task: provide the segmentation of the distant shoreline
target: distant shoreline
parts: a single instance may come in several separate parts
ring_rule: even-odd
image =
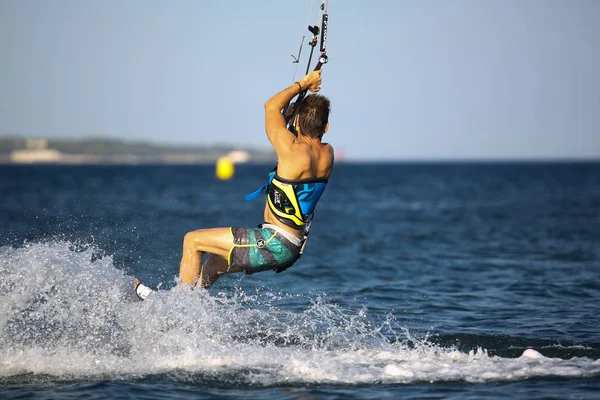
[[[276,160],[276,155],[274,151],[230,145],[192,146],[174,146],[155,144],[144,142],[125,141],[110,139],[85,139],[79,140],[12,137],[8,138],[0,138],[0,164],[51,164],[84,165],[122,164],[126,165],[155,164],[181,165],[208,164],[216,162],[219,158],[226,157],[237,163],[252,162],[272,162]]]

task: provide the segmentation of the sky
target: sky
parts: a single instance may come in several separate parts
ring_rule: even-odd
[[[331,99],[330,129],[324,139],[349,160],[566,159],[600,159],[600,0],[381,0],[374,2],[351,0],[329,0],[328,62],[323,68],[322,93]],[[270,146],[264,131],[264,101],[293,82],[294,66],[291,54],[296,54],[303,35],[309,36],[306,23],[317,24],[320,0],[210,0],[0,0],[0,137],[84,138],[101,137],[182,145],[229,143],[261,148]],[[308,50],[306,46],[296,80],[300,79],[306,67]]]

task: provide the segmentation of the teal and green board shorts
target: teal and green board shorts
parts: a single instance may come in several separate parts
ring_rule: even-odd
[[[300,239],[298,239],[298,243],[294,243],[274,226],[265,224],[264,226],[260,225],[256,228],[230,228],[234,239],[234,243],[228,255],[229,268],[237,267],[242,269],[248,274],[269,270],[274,270],[280,272],[288,268],[299,258],[300,252]]]

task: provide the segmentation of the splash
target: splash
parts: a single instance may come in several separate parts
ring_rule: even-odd
[[[177,288],[155,292],[148,301],[139,302],[132,291],[133,278],[115,267],[111,257],[100,257],[93,247],[60,241],[0,248],[0,380],[26,382],[42,375],[54,380],[77,379],[131,379],[164,374],[182,381],[209,380],[260,385],[334,383],[352,384],[457,381],[475,382],[524,379],[535,376],[587,376],[600,374],[600,362],[583,357],[570,359],[548,358],[531,348],[516,358],[491,357],[485,349],[460,350],[452,346],[436,344],[426,338],[414,338],[391,317],[375,324],[366,308],[351,311],[329,301],[322,295],[304,299],[306,305],[298,309],[296,295],[265,292],[248,294],[239,290],[232,292],[181,291]]]

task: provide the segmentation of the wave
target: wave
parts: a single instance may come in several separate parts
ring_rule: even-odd
[[[262,385],[319,383],[354,384],[465,381],[516,380],[547,376],[580,377],[600,375],[599,345],[555,342],[480,335],[448,335],[414,338],[409,329],[391,316],[376,323],[366,307],[352,310],[329,301],[325,295],[310,295],[302,307],[298,307],[297,295],[264,291],[250,295],[238,290],[216,292],[200,290],[184,292],[177,288],[155,292],[148,301],[139,302],[132,291],[133,278],[114,266],[112,259],[91,246],[62,241],[0,247],[0,383],[20,384],[33,382],[91,379],[132,380],[160,376],[183,381],[211,381]],[[488,351],[482,344],[505,350]]]

